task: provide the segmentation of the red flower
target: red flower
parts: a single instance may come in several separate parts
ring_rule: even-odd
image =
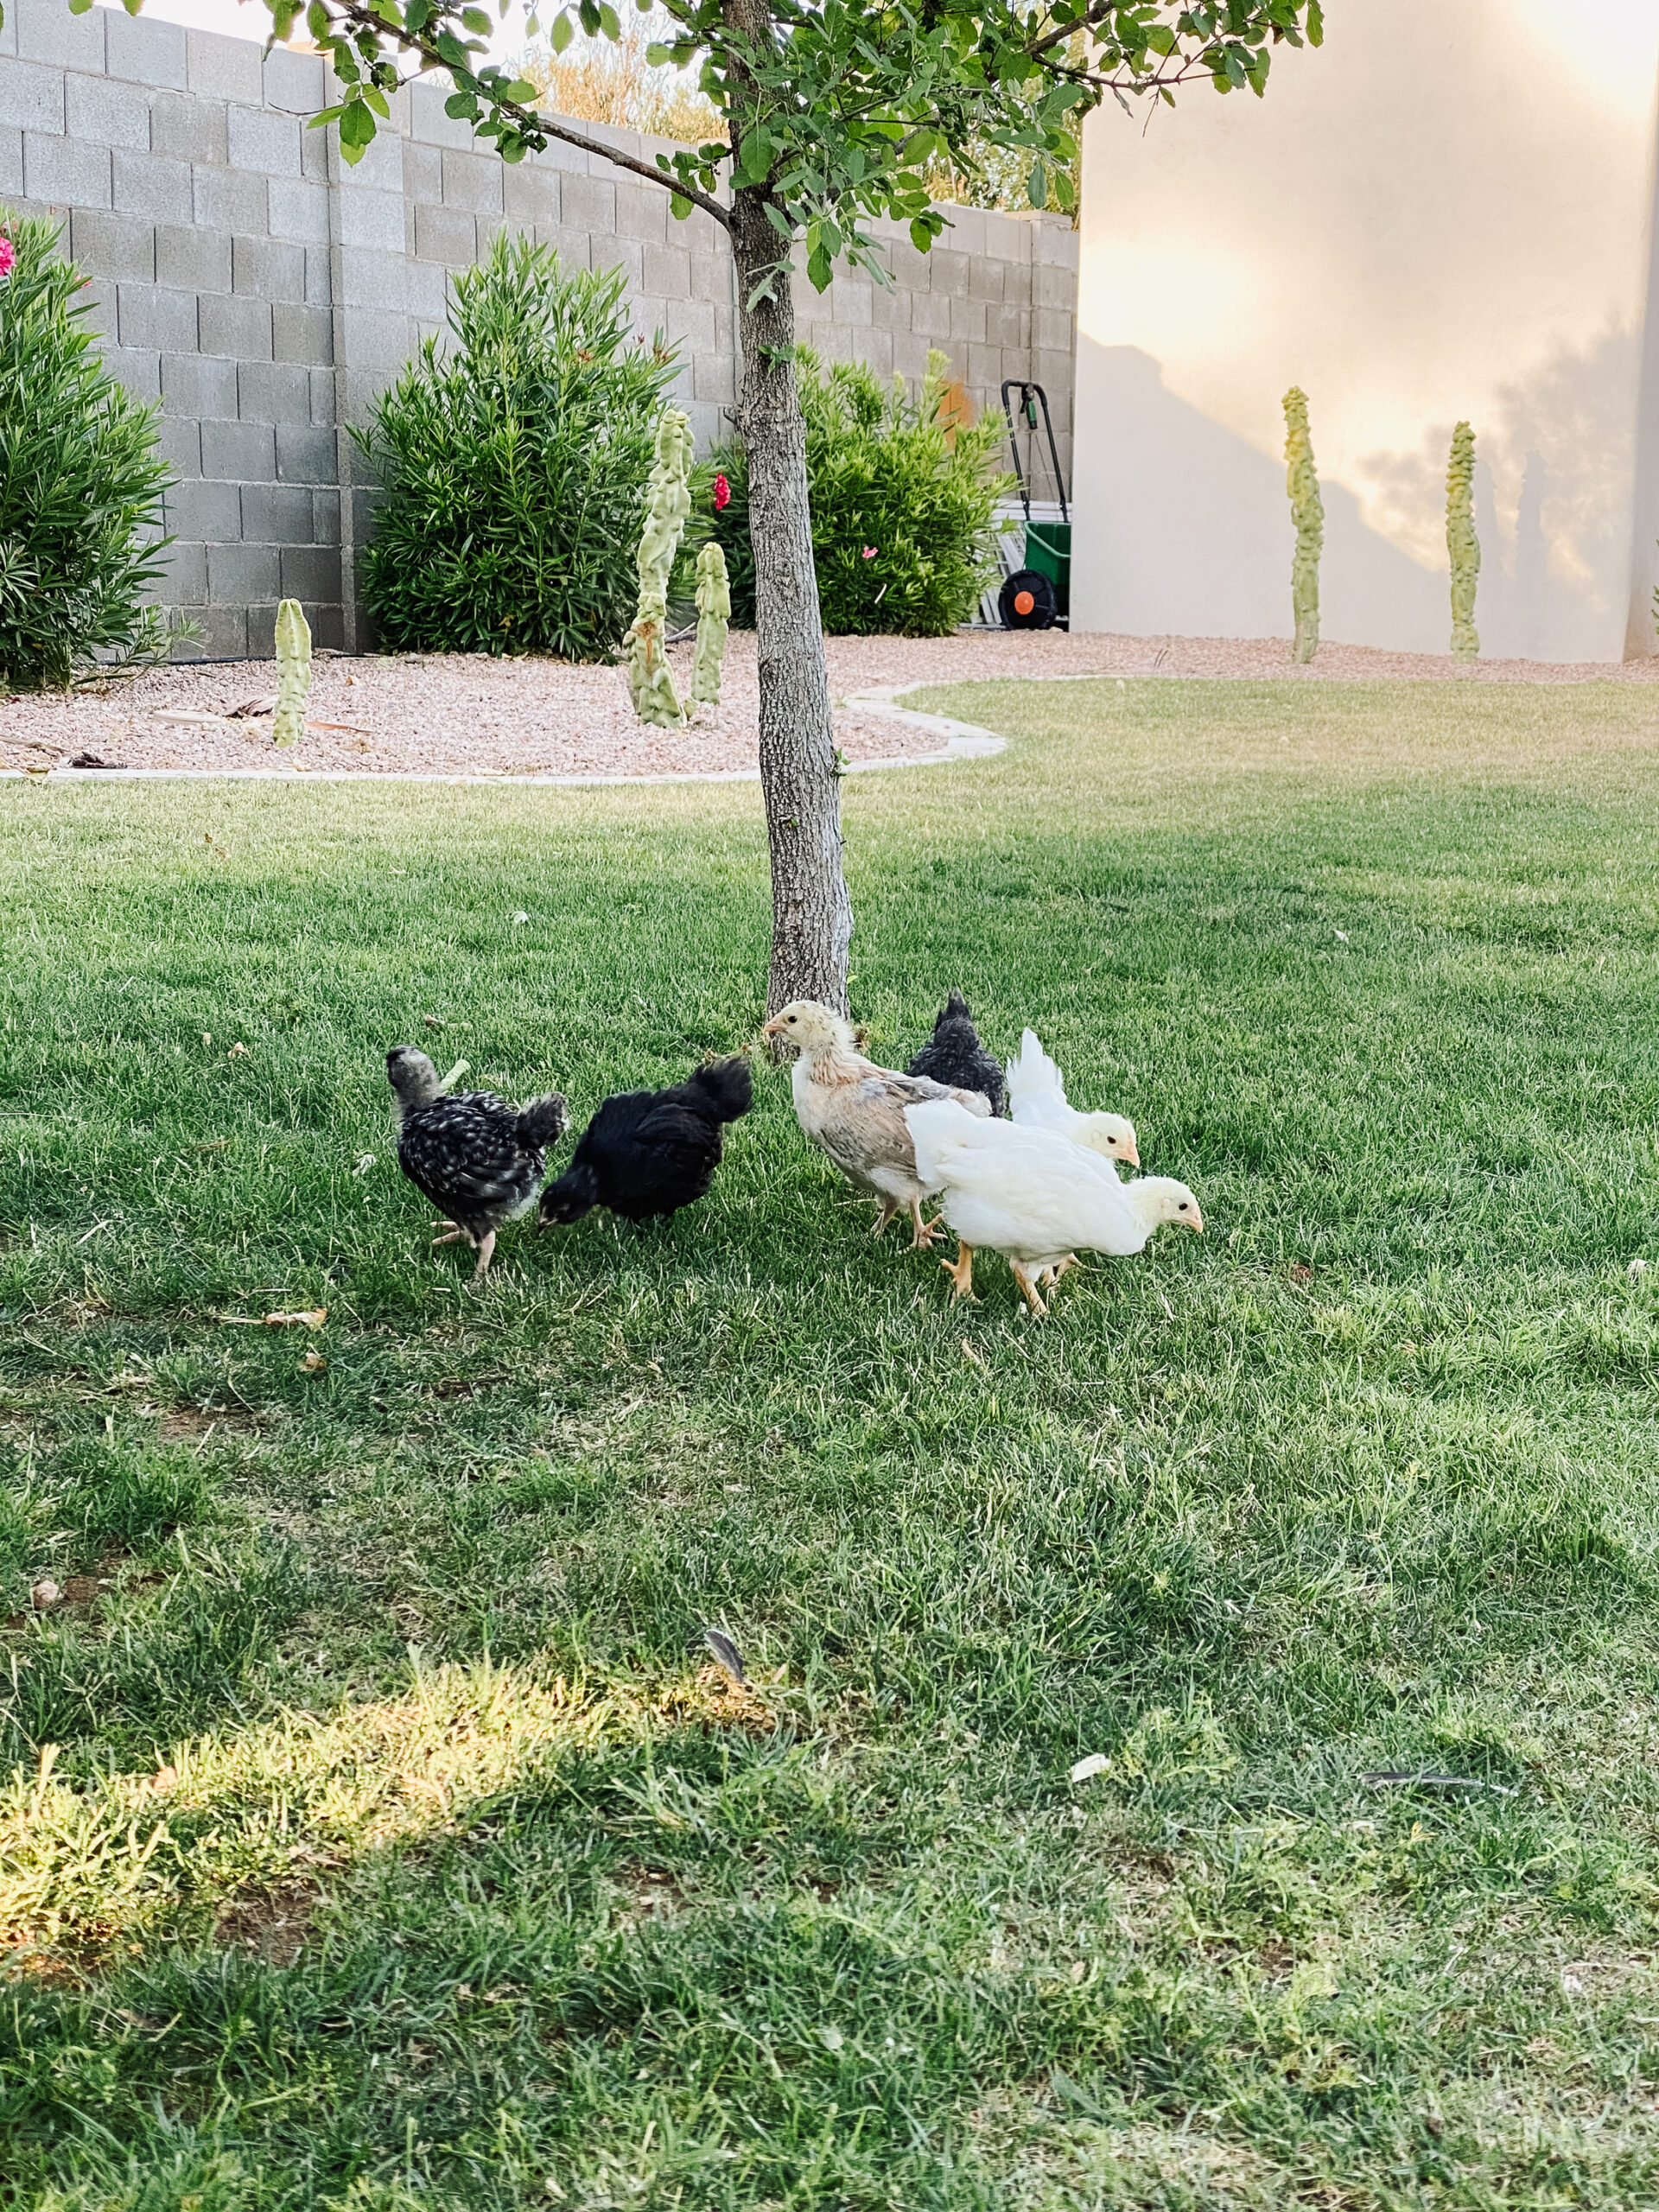
[[[0,232],[0,278],[8,276],[13,266],[15,256],[11,239],[4,233]]]
[[[873,559],[876,556],[877,549],[872,546],[867,546],[862,549],[861,557],[867,561]]]
[[[713,486],[713,505],[716,513],[721,512],[729,503],[732,496],[728,481],[724,473],[716,473]]]

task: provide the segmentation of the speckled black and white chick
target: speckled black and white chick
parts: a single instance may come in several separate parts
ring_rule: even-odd
[[[546,1177],[545,1153],[566,1127],[566,1100],[557,1093],[539,1097],[520,1110],[490,1092],[445,1095],[431,1058],[415,1047],[397,1046],[387,1054],[387,1072],[398,1126],[398,1162],[404,1173],[446,1216],[434,1246],[466,1239],[479,1253],[474,1281],[487,1273],[499,1227],[533,1203]]]
[[[988,1100],[993,1117],[1006,1113],[1006,1086],[1002,1066],[983,1046],[973,1023],[963,993],[954,988],[937,1017],[932,1037],[911,1061],[906,1071],[911,1077],[925,1077],[945,1087],[979,1092]]]

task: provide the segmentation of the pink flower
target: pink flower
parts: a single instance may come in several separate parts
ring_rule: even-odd
[[[861,557],[867,561],[875,558],[877,548],[869,546],[865,546],[862,550]]]
[[[713,489],[713,504],[715,513],[721,512],[729,503],[732,496],[728,481],[724,473],[717,473],[714,480]]]
[[[11,239],[4,233],[0,232],[0,279],[9,275],[14,264],[15,254]]]

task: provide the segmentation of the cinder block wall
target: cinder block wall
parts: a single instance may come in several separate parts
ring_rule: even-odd
[[[10,0],[0,36],[0,204],[54,218],[89,279],[92,320],[112,369],[138,397],[162,402],[163,448],[180,480],[166,512],[175,543],[163,601],[198,622],[208,655],[268,654],[278,598],[302,600],[319,644],[358,648],[371,642],[355,600],[356,554],[372,524],[372,493],[346,431],[444,315],[446,284],[503,226],[552,244],[569,266],[625,269],[635,321],[680,345],[679,393],[702,447],[721,433],[737,378],[733,275],[723,231],[700,213],[676,223],[664,192],[563,146],[510,168],[443,114],[444,85],[419,83],[394,103],[393,120],[355,169],[342,164],[333,135],[305,128],[327,97],[321,59],[97,9],[77,18],[60,0]],[[1034,378],[1046,386],[1069,471],[1077,240],[1064,222],[957,210],[945,245],[922,257],[899,232],[889,239],[893,289],[842,276],[823,296],[799,284],[800,335],[830,359],[857,359],[914,379],[937,345],[979,407],[998,407],[1004,378]],[[590,125],[591,135],[648,153],[649,142]]]

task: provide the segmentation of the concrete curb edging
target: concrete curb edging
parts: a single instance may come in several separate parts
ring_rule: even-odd
[[[504,788],[546,787],[627,787],[682,784],[759,782],[759,768],[645,775],[526,775],[404,772],[369,772],[333,769],[312,772],[292,766],[228,769],[147,768],[76,769],[61,764],[47,770],[0,769],[0,779],[39,783],[99,785],[139,781],[272,781],[292,786],[336,784],[375,786],[410,784]],[[943,749],[925,753],[846,762],[843,774],[927,766],[994,756],[1006,749],[1006,739],[969,723],[899,706],[897,699],[929,684],[912,683],[849,693],[840,703],[946,738]]]

